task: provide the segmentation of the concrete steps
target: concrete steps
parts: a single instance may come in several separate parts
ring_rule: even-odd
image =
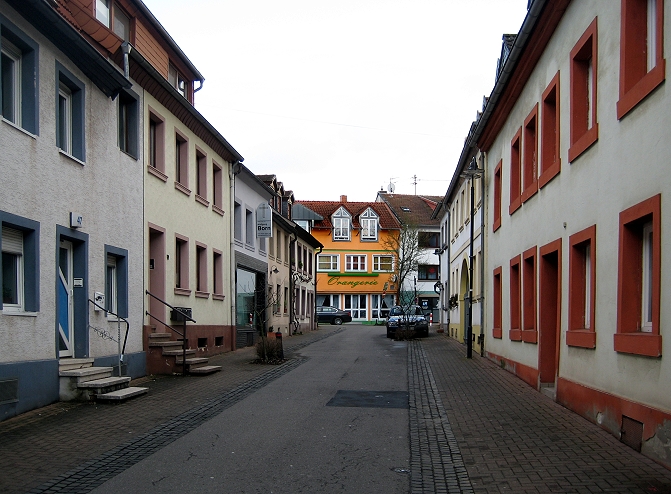
[[[131,388],[129,384],[132,378],[113,376],[113,367],[93,367],[93,359],[60,359],[59,364],[59,397],[61,401],[90,401],[94,400],[120,402],[148,392],[148,388]],[[129,389],[133,391],[125,391]]]
[[[151,361],[150,367],[152,373],[163,374],[181,374],[183,371],[183,361],[184,353],[186,356],[186,370],[188,374],[199,375],[205,375],[220,371],[222,366],[208,365],[209,359],[205,357],[196,357],[197,349],[190,349],[182,350],[182,340],[171,340],[171,335],[168,333],[150,333],[148,336],[148,354]]]

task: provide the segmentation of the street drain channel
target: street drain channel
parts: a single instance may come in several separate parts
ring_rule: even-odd
[[[408,392],[402,391],[368,391],[346,390],[338,390],[335,395],[325,406],[344,407],[386,408],[392,408],[409,409],[409,403]]]

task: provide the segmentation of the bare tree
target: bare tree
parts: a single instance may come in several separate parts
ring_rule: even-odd
[[[417,293],[415,283],[412,277],[416,275],[419,263],[424,260],[424,253],[419,246],[419,231],[414,225],[403,224],[397,235],[388,235],[382,243],[384,250],[393,255],[396,259],[394,266],[394,272],[396,276],[396,292],[398,304],[402,306],[409,306],[415,303]]]

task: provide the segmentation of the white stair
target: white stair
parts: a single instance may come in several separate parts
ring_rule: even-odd
[[[61,401],[86,401],[97,400],[119,402],[146,393],[149,388],[132,388],[128,386],[132,378],[125,376],[117,377],[113,376],[113,367],[93,367],[93,359],[60,359],[59,364],[59,397]]]

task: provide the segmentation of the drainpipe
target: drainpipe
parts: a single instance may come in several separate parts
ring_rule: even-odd
[[[446,323],[447,325],[447,330],[448,336],[450,333],[451,314],[451,310],[449,307],[449,302],[451,295],[451,248],[451,208],[449,203],[447,206],[448,219],[447,224],[447,259],[447,288],[446,286],[448,300],[447,319]]]
[[[123,61],[124,77],[129,80],[129,57],[132,47],[129,42],[125,41],[121,45],[123,56]]]
[[[323,247],[318,247],[319,250],[314,252],[314,259],[313,266],[314,270],[313,272],[314,294],[313,305],[314,303],[313,312],[313,322],[312,320],[313,329],[316,330],[318,329],[317,312],[317,294],[318,296],[317,289],[317,263],[318,255],[323,251]]]
[[[231,276],[230,283],[231,305],[231,318],[233,330],[232,346],[232,350],[236,350],[237,321],[236,312],[236,306],[237,274],[235,256],[235,243],[234,239],[235,231],[235,218],[233,217],[231,222],[230,233],[230,272]],[[240,161],[236,161],[230,168],[229,177],[229,192],[230,200],[229,213],[234,215],[235,201],[235,183],[237,174],[241,172]]]
[[[295,245],[297,238],[296,233],[291,233],[290,238],[289,249],[290,253],[288,257],[289,259],[290,276],[289,281],[289,289],[290,303],[289,307],[290,311],[290,319],[289,336],[292,336],[293,323],[296,317],[295,296],[294,268],[292,268],[292,260],[294,260],[293,266],[296,266]]]
[[[485,274],[485,240],[484,236],[486,231],[485,226],[485,216],[484,212],[485,206],[485,195],[486,153],[481,151],[481,161],[482,175],[480,179],[481,181],[481,217],[480,236],[481,254],[480,285],[480,310],[481,314],[480,319],[480,336],[481,340],[480,347],[480,353],[484,358],[484,344],[485,338],[484,334],[485,318],[484,302],[485,298],[484,292]]]

